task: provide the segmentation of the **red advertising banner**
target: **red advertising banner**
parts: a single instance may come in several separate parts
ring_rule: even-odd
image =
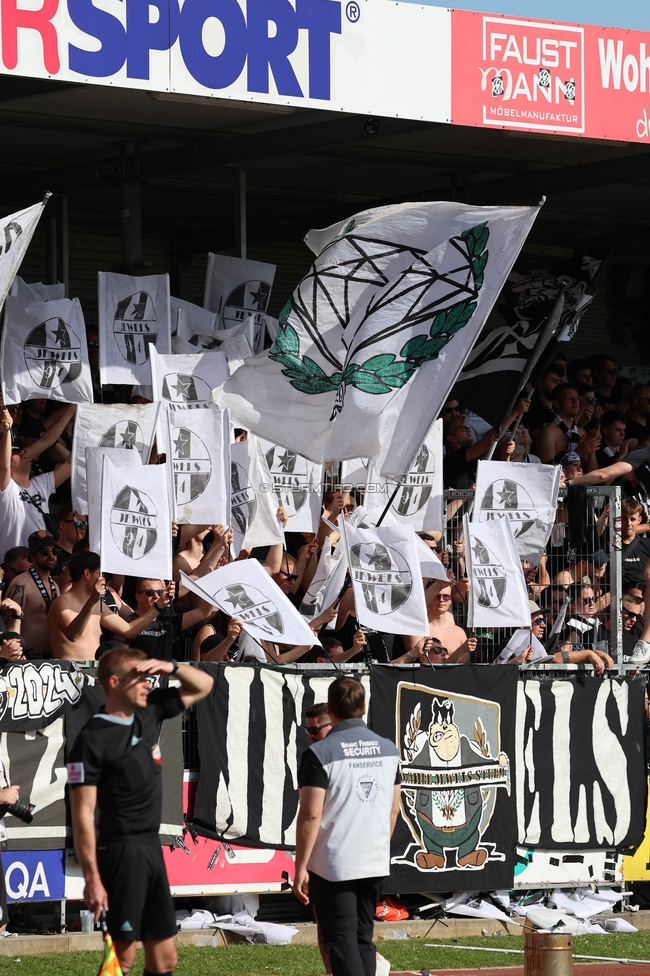
[[[650,33],[587,25],[583,26],[515,17],[454,10],[452,14],[452,122],[456,124],[526,130],[602,139],[650,143]]]

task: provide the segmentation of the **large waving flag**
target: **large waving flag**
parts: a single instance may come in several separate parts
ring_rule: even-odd
[[[0,312],[2,308],[46,204],[51,194],[47,193],[43,201],[24,210],[16,212],[4,218],[0,218]]]
[[[536,207],[470,207],[456,203],[403,203],[364,212],[343,223],[307,235],[306,242],[318,257],[280,316],[277,336],[271,349],[243,365],[215,395],[220,405],[229,407],[235,423],[316,462],[381,455],[380,474],[398,476],[407,470],[441,407],[507,277],[540,208]]]

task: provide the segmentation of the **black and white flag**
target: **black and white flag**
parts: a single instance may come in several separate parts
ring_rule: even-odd
[[[208,332],[198,331],[184,308],[179,308],[178,313],[177,335],[172,337],[173,352],[177,354],[185,354],[206,351],[217,351],[224,354],[228,363],[228,376],[246,359],[253,355],[253,342],[254,330],[251,320],[247,320],[231,328]],[[204,314],[217,318],[213,314],[201,309]]]
[[[413,528],[410,524],[363,529],[344,522],[343,525],[358,622],[375,630],[405,635],[429,635],[429,625],[422,577]]]
[[[150,355],[153,346],[161,354],[171,354],[171,334],[169,278],[168,274],[136,277],[108,272],[98,272],[98,320],[100,377],[102,383],[149,385],[151,381]]]
[[[14,213],[0,219],[0,313],[18,271],[50,194],[48,193],[42,202],[23,210]]]
[[[98,448],[86,448],[86,472],[88,524],[87,537],[90,551],[100,554],[101,550],[101,495],[103,460],[104,456],[109,456],[113,466],[128,468],[135,466],[139,467],[142,463],[140,455],[137,451],[117,448],[96,447]]]
[[[294,452],[260,439],[260,443],[264,452],[271,477],[272,488],[277,499],[277,504],[283,506],[288,518],[286,531],[294,531],[317,532],[321,511],[321,502],[324,466],[313,462]]]
[[[444,509],[442,457],[442,420],[436,420],[432,426],[411,464],[409,470],[400,477],[398,481],[383,478],[379,472],[377,463],[373,461],[368,466],[365,488],[364,505],[370,518],[378,518],[390,502],[390,510],[400,523],[411,523],[416,531],[429,530],[442,530],[444,526]],[[399,490],[394,494],[399,483]]]
[[[530,626],[530,615],[528,595],[522,567],[511,525],[507,519],[482,523],[471,522],[466,514],[463,520],[465,549],[470,587],[468,602],[468,627],[513,627]]]
[[[100,536],[102,571],[122,575],[168,580],[172,578],[172,534],[167,465],[143,465],[139,467],[124,468],[112,466],[109,456],[104,456],[102,463],[101,522]]]
[[[71,489],[74,508],[78,513],[88,514],[86,466],[86,448],[103,447],[138,451],[144,466],[148,463],[154,437],[159,404],[81,404],[77,410],[73,438]]]
[[[93,402],[92,379],[89,365],[85,323],[79,300],[34,301],[26,302],[24,298],[9,296],[5,304],[5,319],[1,350],[4,403],[15,404],[27,399],[42,398],[71,403]]]
[[[493,522],[505,519],[510,522],[520,558],[538,564],[548,542],[555,519],[561,472],[560,466],[491,461],[479,461],[472,521],[479,523]]]
[[[218,318],[216,314],[189,301],[170,296],[170,314],[172,338],[177,334],[182,320],[186,329],[190,334],[197,333],[208,335],[216,332],[218,325]]]
[[[306,673],[286,667],[203,664],[203,668],[215,677],[212,693],[196,706],[200,763],[200,774],[195,797],[193,818],[202,831],[224,840],[251,846],[293,848],[299,799],[297,778],[302,754],[310,744],[304,729],[304,715],[307,707],[327,700],[327,690],[333,678],[331,667]]]
[[[181,524],[207,525],[229,524],[230,509],[228,505],[230,494],[230,448],[228,427],[224,422],[224,414],[212,403],[207,409],[189,412],[167,410],[167,466],[170,474],[174,511],[173,520]]]
[[[12,296],[17,296],[26,300],[26,302],[43,302],[47,301],[60,300],[65,298],[65,284],[61,283],[47,284],[40,282],[35,282],[27,283],[20,275],[16,275],[9,293]]]
[[[269,303],[275,275],[276,266],[261,262],[209,253],[204,295],[204,307],[217,314],[220,328],[228,329],[249,319],[253,329],[253,350],[255,354],[263,348],[266,325],[266,313]]]
[[[391,844],[391,873],[388,888],[395,891],[433,891],[488,890],[512,887],[515,862],[516,818],[513,775],[515,759],[515,711],[517,672],[515,668],[489,669],[470,665],[459,668],[417,669],[389,666],[371,668],[371,703],[369,724],[373,731],[395,742],[401,759],[401,804]]]
[[[226,359],[224,353],[217,351],[207,351],[182,355],[160,355],[155,347],[151,352],[151,376],[154,400],[166,403],[172,411],[194,409],[207,407],[211,400],[212,389],[224,382],[227,375]]]
[[[329,538],[325,538],[315,573],[300,606],[300,613],[308,620],[312,620],[328,607],[340,596],[347,572],[348,564],[346,550],[342,541],[334,552]],[[328,629],[334,629],[336,625],[336,618],[326,625]],[[327,596],[332,597],[327,602]]]
[[[317,640],[308,625],[275,582],[256,559],[233,562],[194,581],[182,571],[181,578],[187,589],[218,608],[225,614],[241,621],[244,632],[257,641],[265,640],[291,645],[313,645]]]
[[[523,846],[548,850],[605,848],[609,850],[637,847],[644,835],[646,819],[647,783],[645,749],[644,681],[639,675],[586,680],[571,674],[552,680],[522,675],[518,685],[516,774],[519,841]]]
[[[558,325],[557,338],[568,341],[575,335],[582,316],[594,299],[602,273],[598,273],[602,265],[601,259],[584,255],[568,261],[564,259],[552,268],[522,272],[512,271],[500,297],[498,309],[504,319],[503,324],[485,329],[472,349],[453,389],[460,403],[481,416],[492,426],[500,425],[513,398],[521,388],[521,375],[561,289],[564,285],[564,305]]]
[[[284,543],[284,531],[277,517],[277,499],[271,488],[272,482],[265,455],[257,438],[250,434],[247,439],[230,446],[231,466],[231,516],[228,521],[234,531],[234,551],[237,556],[242,548],[248,549]]]

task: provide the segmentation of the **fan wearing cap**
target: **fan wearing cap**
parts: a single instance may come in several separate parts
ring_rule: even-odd
[[[0,414],[0,560],[11,547],[25,544],[30,533],[47,528],[45,517],[48,512],[48,499],[55,489],[71,476],[71,464],[69,460],[59,464],[54,471],[30,478],[31,462],[57,440],[75,413],[76,405],[70,405],[40,439],[26,447],[22,440],[12,441],[13,420],[8,410],[2,406]]]
[[[561,486],[567,485],[582,475],[582,460],[578,454],[574,451],[565,451],[558,453],[554,459],[554,463],[562,466],[562,473]]]
[[[49,647],[47,614],[52,603],[59,595],[59,590],[51,575],[56,565],[59,551],[58,543],[47,531],[41,530],[30,534],[28,542],[28,557],[31,563],[30,569],[16,577],[11,584],[7,596],[20,606],[23,615],[21,634],[27,649],[26,655],[31,658],[48,658],[52,656]]]

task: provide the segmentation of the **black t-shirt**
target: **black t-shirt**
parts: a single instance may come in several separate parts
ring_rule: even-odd
[[[462,447],[446,455],[443,460],[443,479],[445,486],[450,489],[470,489],[476,480],[478,458],[472,461],[467,461],[466,456],[467,447]]]
[[[636,438],[640,443],[644,441],[650,431],[648,427],[642,424],[627,415],[625,419],[626,427],[626,439]]]
[[[637,536],[630,544],[622,543],[622,580],[625,589],[634,583],[642,583],[644,580],[643,570],[649,558],[650,560],[650,540],[645,536]]]
[[[619,461],[618,454],[611,455],[603,448],[599,448],[595,453],[596,460],[598,468],[603,468],[611,465]]]
[[[97,800],[99,811],[99,842],[137,835],[157,835],[160,827],[162,796],[161,759],[158,743],[161,722],[183,712],[184,707],[177,688],[155,689],[150,693],[146,708],[137,708],[130,723],[99,713],[84,726],[70,753],[68,767],[71,787],[82,785],[97,786]]]
[[[174,653],[174,645],[180,638],[182,630],[182,620],[183,614],[175,614],[170,607],[165,607],[158,616],[146,629],[142,631],[131,641],[132,645],[142,649],[150,659],[165,660],[171,660],[175,657]],[[128,618],[130,622],[136,621],[140,618],[136,612]]]

